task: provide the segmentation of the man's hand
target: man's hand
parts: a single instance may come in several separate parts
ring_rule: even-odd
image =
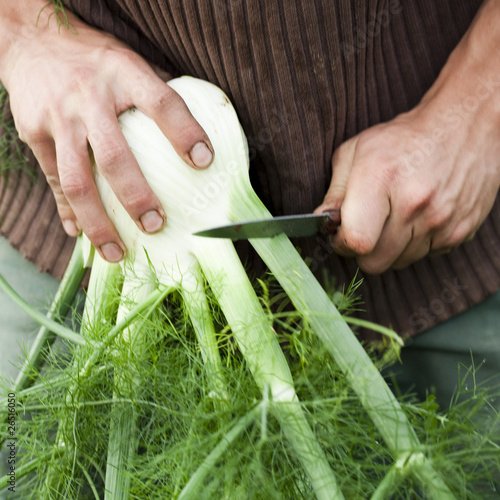
[[[336,235],[330,238],[332,246],[339,255],[355,256],[361,269],[369,273],[379,273],[389,268],[400,269],[428,255],[446,252],[473,237],[491,209],[500,186],[500,2],[493,0],[485,3],[469,31],[452,54],[437,80],[416,108],[386,123],[375,126],[350,139],[335,152],[332,162],[333,173],[330,187],[323,202],[314,212],[341,208],[341,225]]]
[[[0,8],[0,79],[8,91],[14,120],[21,139],[32,149],[53,191],[64,228],[69,235],[76,236],[83,230],[106,261],[120,261],[127,250],[104,210],[94,182],[89,151],[90,146],[97,166],[106,178],[131,217],[142,231],[152,234],[162,229],[167,219],[163,209],[145,180],[118,126],[117,114],[134,105],[155,120],[181,157],[193,168],[207,168],[212,161],[213,151],[208,137],[190,113],[182,99],[159,78],[147,62],[115,38],[90,27],[69,14],[70,30],[58,26],[51,6],[45,8],[46,0],[28,0],[24,2],[5,2]]]

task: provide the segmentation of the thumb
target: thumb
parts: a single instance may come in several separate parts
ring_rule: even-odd
[[[376,176],[371,168],[366,168],[358,165],[352,171],[342,206],[342,223],[335,237],[330,240],[335,251],[342,255],[368,255],[373,251],[378,243],[391,212],[391,204],[386,186]]]
[[[355,154],[357,140],[357,136],[341,145],[334,153],[332,160],[332,177],[330,185],[322,203],[314,211],[314,213],[322,213],[328,210],[340,210],[342,204],[345,197],[347,184],[350,174]]]
[[[332,180],[323,202],[314,212],[321,213],[327,210],[341,209],[341,223],[336,234],[329,237],[330,243],[336,253],[346,257],[369,254],[374,248],[377,243],[390,212],[390,202],[384,184],[374,177],[376,172],[373,168],[371,158],[358,159],[356,154],[359,136],[356,136],[342,145],[335,153],[332,160]]]

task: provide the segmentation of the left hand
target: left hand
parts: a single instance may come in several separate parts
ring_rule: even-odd
[[[477,25],[500,17],[500,2],[486,2],[469,32],[452,54],[439,77],[418,106],[388,122],[368,129],[344,143],[334,154],[332,162],[333,173],[330,187],[323,202],[314,212],[341,208],[341,225],[330,241],[335,252],[344,256],[355,256],[361,269],[374,275],[390,268],[401,269],[429,254],[443,253],[472,238],[490,211],[500,186],[500,64],[488,55],[487,31]]]

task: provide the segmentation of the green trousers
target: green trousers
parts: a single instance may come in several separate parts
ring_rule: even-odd
[[[5,398],[12,387],[14,381],[25,358],[24,351],[29,352],[30,346],[39,328],[40,327],[0,291],[0,372],[2,392],[0,398]],[[28,302],[41,310],[47,310],[58,287],[58,280],[47,275],[38,272],[35,266],[25,260],[19,253],[12,249],[5,239],[0,238],[0,272],[9,283]],[[0,475],[7,474],[7,448],[2,444],[0,451]],[[17,496],[8,491],[0,492],[0,500],[8,500]]]
[[[500,290],[480,304],[457,316],[415,337],[402,351],[401,357],[402,363],[394,366],[389,370],[395,375],[395,382],[403,393],[414,391],[421,401],[429,393],[435,394],[441,407],[446,408],[457,393],[459,386],[461,386],[461,392],[470,392],[477,388],[498,388],[499,397],[492,399],[495,405],[500,411]]]
[[[0,375],[10,380],[14,380],[24,359],[23,350],[29,350],[29,346],[40,327],[0,291]],[[4,238],[0,238],[0,272],[13,288],[29,303],[39,309],[44,311],[48,309],[59,284],[55,278],[38,272],[35,266],[24,259],[21,254],[11,248]]]

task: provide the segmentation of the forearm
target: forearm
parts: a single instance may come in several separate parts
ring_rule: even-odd
[[[438,77],[417,107],[401,117],[403,121],[413,121],[419,124],[423,133],[415,145],[413,153],[407,155],[405,164],[406,174],[410,177],[437,153],[449,155],[452,162],[457,165],[465,158],[469,157],[471,162],[489,166],[482,173],[487,176],[492,191],[498,191],[500,184],[500,110],[500,0],[486,0],[482,6],[470,27],[460,42],[451,54]],[[458,180],[459,175],[457,171],[453,175],[454,182]],[[479,182],[477,178],[468,181]]]
[[[486,0],[476,16],[469,29],[450,56],[437,79],[422,100],[421,105],[425,106],[430,102],[433,106],[440,105],[443,109],[442,116],[453,129],[464,125],[468,118],[474,117],[477,130],[487,126],[500,131],[500,0]]]

